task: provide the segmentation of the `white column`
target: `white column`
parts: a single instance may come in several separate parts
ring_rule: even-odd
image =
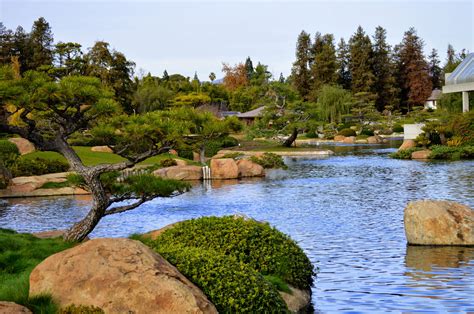
[[[462,94],[462,100],[463,112],[468,112],[469,110],[469,95],[467,91],[463,91]]]

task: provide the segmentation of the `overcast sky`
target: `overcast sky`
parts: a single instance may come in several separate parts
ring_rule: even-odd
[[[234,64],[250,56],[255,64],[259,61],[269,66],[269,70],[278,78],[280,71],[286,76],[290,73],[295,51],[296,38],[303,29],[314,35],[315,31],[334,34],[337,41],[343,36],[347,41],[360,24],[371,36],[376,26],[380,25],[387,29],[389,43],[393,45],[400,42],[404,32],[413,25],[425,42],[425,53],[435,47],[444,61],[447,44],[452,43],[456,50],[464,48],[474,52],[474,0],[460,1],[411,1],[407,0],[393,1],[336,1],[214,1],[113,1],[109,0],[95,1],[64,0],[46,1],[0,0],[0,18],[6,27],[13,29],[20,25],[29,31],[34,20],[42,16],[50,23],[56,41],[71,41],[80,43],[86,48],[91,47],[96,40],[103,40],[135,62],[137,73],[140,68],[160,77],[166,68],[169,74],[179,73],[192,77],[196,70],[201,80],[206,80],[211,71],[221,77],[222,62]]]

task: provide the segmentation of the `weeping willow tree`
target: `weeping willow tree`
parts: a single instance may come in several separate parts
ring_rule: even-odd
[[[352,98],[350,92],[340,87],[331,85],[324,85],[320,90],[318,94],[317,104],[320,118],[326,122],[335,123],[340,123],[343,115],[350,113],[351,109]]]

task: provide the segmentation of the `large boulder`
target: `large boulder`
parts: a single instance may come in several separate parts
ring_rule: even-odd
[[[30,296],[49,292],[62,308],[72,304],[98,307],[109,313],[217,313],[216,308],[199,289],[180,273],[162,257],[140,242],[128,239],[117,239],[103,238],[88,241],[75,247],[50,256],[36,267],[30,275]]]
[[[211,159],[210,166],[212,179],[235,179],[239,177],[239,170],[237,164],[234,159],[230,158],[223,158],[219,159]]]
[[[109,153],[113,153],[113,150],[108,146],[93,146],[92,148],[91,146],[91,151],[94,152],[100,152]]]
[[[464,205],[450,201],[419,200],[411,202],[406,206],[404,214],[404,221],[406,237],[409,244],[422,245],[474,245],[474,211],[470,208]]]
[[[264,168],[260,165],[255,163],[248,159],[241,159],[236,162],[236,163],[238,167],[238,173],[239,177],[260,177],[265,175],[265,173]]]
[[[13,302],[4,301],[0,301],[0,314],[28,314],[32,313],[29,309],[21,305],[19,305]]]
[[[294,287],[289,286],[291,293],[279,292],[281,297],[285,302],[288,308],[291,313],[310,313],[309,308],[311,304],[311,290],[304,290],[298,289]]]
[[[411,159],[419,159],[424,160],[429,159],[430,153],[431,155],[431,150],[419,150],[421,151],[416,151],[411,154]]]
[[[22,155],[28,154],[36,151],[35,146],[31,142],[26,139],[22,138],[9,138],[8,141],[9,141],[17,146],[18,150],[21,155]]]
[[[370,144],[379,144],[384,143],[384,139],[380,136],[376,135],[374,136],[369,136],[367,139],[367,143]]]
[[[346,137],[343,139],[343,143],[352,144],[354,144],[356,140],[355,136],[349,136],[351,137]]]
[[[203,176],[202,171],[202,167],[198,166],[171,166],[173,167],[168,167],[155,170],[153,173],[155,175],[166,179],[185,180],[201,180]]]
[[[334,141],[339,142],[343,142],[345,138],[345,136],[341,135],[335,135],[334,137]]]
[[[399,148],[398,150],[404,150],[416,147],[416,144],[414,140],[412,139],[405,139],[402,144]]]

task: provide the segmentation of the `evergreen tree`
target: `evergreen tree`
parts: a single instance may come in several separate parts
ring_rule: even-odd
[[[322,36],[317,32],[313,52],[313,61],[311,65],[312,81],[313,82],[311,92],[312,99],[316,100],[319,89],[324,85],[337,83],[337,64],[336,53],[334,43],[334,38],[332,34],[326,34]]]
[[[209,75],[209,78],[212,83],[213,83],[216,78],[216,74],[213,72],[212,71]]]
[[[163,73],[162,79],[163,81],[167,81],[169,80],[169,76],[167,70],[165,69]]]
[[[29,69],[36,69],[43,65],[51,66],[53,62],[53,35],[49,24],[42,16],[39,19],[35,21],[33,25],[32,30],[29,36],[29,48],[31,51],[31,59],[27,60],[27,65],[25,66]]]
[[[285,79],[281,71],[279,78],[279,82],[281,83],[285,83]]]
[[[303,31],[299,35],[297,40],[296,53],[296,60],[293,64],[292,71],[292,80],[293,84],[296,89],[300,94],[303,99],[308,99],[311,83],[311,76],[309,68],[310,58],[311,39],[309,34]]]
[[[402,90],[401,101],[409,112],[411,107],[416,106],[423,105],[424,103],[430,95],[432,90],[432,85],[428,69],[428,64],[425,59],[423,53],[423,40],[417,36],[416,30],[412,26],[404,35],[404,37],[398,51],[400,71],[402,79],[401,81],[404,87]]]
[[[18,26],[13,36],[13,45],[11,51],[13,55],[18,56],[18,60],[20,64],[20,69],[21,73],[27,70],[27,65],[32,56],[32,52],[29,46],[29,36],[21,26]]]
[[[373,67],[374,79],[373,91],[375,94],[375,105],[378,111],[381,112],[387,108],[390,110],[396,107],[398,90],[396,87],[396,81],[394,74],[395,65],[391,59],[391,48],[386,41],[386,30],[379,25],[376,29],[373,39],[374,41],[372,63]]]
[[[246,61],[245,62],[245,66],[247,78],[248,82],[249,81],[251,80],[254,73],[254,70],[253,63],[250,57],[247,57]]]
[[[351,90],[351,75],[349,69],[350,57],[348,45],[342,37],[338,45],[337,52],[337,68],[338,66],[337,75],[337,83],[345,89]]]
[[[429,60],[429,73],[431,80],[433,89],[440,89],[441,87],[441,73],[442,71],[440,66],[440,62],[437,50],[433,48],[428,58]]]
[[[371,64],[373,51],[372,50],[372,45],[369,36],[365,34],[363,29],[360,25],[355,34],[350,38],[349,43],[350,60],[349,67],[351,73],[352,81],[351,87],[353,93],[365,92],[366,93],[372,92],[375,79]]]
[[[15,55],[14,35],[12,31],[13,30],[8,29],[4,26],[2,22],[0,22],[0,64],[9,64],[11,61],[11,57]]]

